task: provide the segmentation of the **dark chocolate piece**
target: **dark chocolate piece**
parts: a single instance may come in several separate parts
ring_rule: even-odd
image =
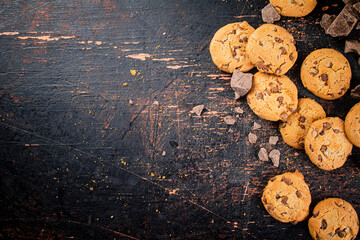
[[[258,154],[258,156],[259,160],[264,161],[269,161],[268,153],[266,149],[265,148],[261,148]]]
[[[201,115],[204,108],[204,105],[197,105],[199,106],[195,106],[193,109],[193,111],[194,111],[196,115],[200,116]]]
[[[356,40],[346,40],[345,43],[345,48],[344,52],[346,53],[353,52],[358,53],[356,54],[360,55],[360,42]]]
[[[351,97],[356,99],[360,99],[360,85],[358,85],[353,89],[351,90],[350,95]]]
[[[240,97],[244,96],[248,93],[252,86],[253,74],[249,73],[244,73],[240,71],[237,69],[235,69],[232,75],[231,80],[231,87],[235,92],[235,99],[239,99]]]
[[[274,23],[276,21],[280,20],[281,17],[272,5],[270,3],[264,7],[261,11],[262,15],[262,20],[267,23]]]
[[[350,4],[347,4],[340,13],[326,30],[326,33],[329,34],[334,37],[346,36],[350,33],[357,23],[358,19],[358,13],[355,12]]]
[[[323,14],[322,18],[320,22],[321,27],[326,31],[330,26],[335,19],[336,17],[336,15]]]

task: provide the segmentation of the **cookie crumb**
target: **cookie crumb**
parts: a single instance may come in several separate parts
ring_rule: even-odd
[[[271,3],[270,3],[264,7],[261,11],[262,16],[262,20],[267,23],[274,23],[276,21],[280,20],[281,17],[277,12]]]
[[[257,137],[258,139],[257,135],[253,134],[254,133],[249,133],[248,137],[249,141],[249,142],[253,144],[257,142]]]
[[[351,90],[350,95],[351,97],[356,99],[360,99],[360,85],[358,85],[353,89]]]
[[[244,73],[237,69],[235,69],[232,75],[230,85],[231,83],[231,87],[235,92],[235,99],[239,99],[240,97],[244,96],[248,93],[252,86],[252,84],[253,74],[249,73]]]
[[[269,153],[269,157],[272,161],[272,162],[275,167],[279,167],[280,155],[281,155],[279,150],[275,149],[273,150]]]
[[[130,105],[133,105],[134,104],[133,100],[130,99],[129,102]]]
[[[201,115],[204,108],[204,105],[198,105],[192,108],[194,109],[192,109],[198,117],[199,116]]]
[[[261,125],[256,122],[254,122],[254,124],[252,128],[253,130],[257,130],[261,128]]]
[[[234,125],[236,121],[236,119],[232,116],[228,116],[224,117],[224,122],[228,125]]]
[[[244,113],[243,109],[239,107],[235,107],[234,112],[240,114]]]
[[[276,145],[279,139],[279,137],[277,136],[270,136],[269,141],[270,144],[272,145]]]
[[[162,156],[165,156],[166,154],[166,152],[164,150],[162,153]]]
[[[156,99],[153,103],[153,105],[159,105],[159,103]]]
[[[295,157],[299,156],[299,154],[300,153],[296,152],[294,154]]]
[[[259,160],[264,161],[269,161],[269,158],[267,150],[264,148],[260,148],[258,155]]]

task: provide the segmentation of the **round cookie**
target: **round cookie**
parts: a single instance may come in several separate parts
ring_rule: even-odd
[[[348,138],[354,145],[360,148],[360,102],[359,102],[352,107],[348,113],[345,119],[345,131]]]
[[[270,179],[268,183],[263,192],[262,198],[262,202],[265,208],[272,217],[281,222],[287,223],[291,221],[294,225],[298,222],[303,221],[309,214],[309,208],[311,201],[311,196],[309,188],[304,179],[303,175],[300,172],[296,171],[294,173],[288,172],[274,177]]]
[[[317,4],[317,0],[290,0],[286,1],[282,0],[270,0],[270,2],[278,13],[283,16],[294,17],[302,17],[308,15],[315,8]]]
[[[293,147],[297,149],[304,149],[304,143],[306,134],[312,122],[326,117],[326,113],[320,104],[318,104],[315,100],[308,98],[300,98],[298,104],[298,108],[290,115],[285,123],[280,123],[279,128],[284,142]]]
[[[315,95],[321,98],[328,100],[333,100],[342,97],[349,88],[352,75],[350,65],[347,59],[339,52],[333,49],[323,48],[314,51],[307,56],[303,63],[301,67],[301,79],[304,86],[306,88]]]
[[[245,51],[245,47],[251,34],[256,30],[245,21],[242,22],[237,22],[229,24],[219,29],[215,34],[213,38],[210,43],[210,47],[209,47],[211,56],[214,63],[219,69],[225,72],[232,73],[234,70],[236,68],[243,72],[246,72],[250,70],[254,67],[247,55]]]
[[[315,207],[313,211],[313,216],[309,219],[308,224],[309,231],[313,239],[316,240],[320,239],[324,240],[328,239],[337,240],[351,240],[355,239],[358,233],[359,229],[359,221],[358,216],[354,208],[346,201],[339,198],[328,198],[318,203]]]
[[[289,115],[297,108],[298,102],[298,91],[296,86],[286,75],[280,76],[266,74],[261,72],[257,72],[253,78],[253,85],[251,89],[247,95],[247,101],[249,106],[255,114],[264,119],[272,121],[277,121],[279,120],[286,121]]]
[[[246,51],[252,63],[256,66],[259,71],[278,75],[282,75],[286,73],[294,64],[298,56],[298,54],[296,50],[295,43],[293,36],[283,28],[279,26],[272,24],[264,24],[258,28],[251,34],[247,45],[246,46]]]
[[[351,143],[347,138],[344,131],[344,121],[337,117],[328,117],[313,122],[310,127],[305,138],[305,149],[306,153],[312,162],[321,169],[326,170],[333,170],[343,166],[348,157],[351,153],[353,145]]]

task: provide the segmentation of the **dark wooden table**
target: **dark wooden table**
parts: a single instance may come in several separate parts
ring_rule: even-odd
[[[269,178],[277,174],[298,169],[303,173],[312,193],[311,209],[321,200],[327,197],[341,197],[351,203],[360,215],[360,152],[358,147],[342,168],[329,172],[322,171],[313,165],[303,151],[293,149],[282,142],[277,123],[263,120],[252,113],[245,100],[235,101],[229,85],[230,75],[220,72],[211,61],[208,47],[214,32],[227,23],[246,20],[255,28],[262,24],[260,11],[269,1],[231,0],[172,1],[166,0],[91,0],[85,1],[55,0],[51,1],[1,0],[0,5],[0,190],[0,237],[22,239],[265,239],[309,239],[306,221],[293,225],[278,222],[268,215],[261,203],[260,196]],[[313,97],[322,105],[329,116],[345,117],[347,112],[357,102],[348,95],[334,101],[321,100],[303,88],[299,75],[299,68],[306,55],[317,48],[330,47],[343,52],[345,38],[333,38],[325,34],[319,23],[323,13],[339,13],[343,6],[342,1],[320,1],[315,11],[305,18],[283,18],[277,24],[289,30],[296,39],[299,56],[296,64],[287,74],[297,85],[300,97]],[[260,147],[280,149],[282,155],[279,168],[275,168],[271,163],[258,161],[257,154]],[[351,64],[353,73],[351,88],[360,83],[360,70],[355,53],[345,54]],[[223,117],[234,114],[235,106],[245,109],[231,128],[223,122]],[[203,103],[207,109],[199,118],[191,111],[193,107]],[[247,137],[251,131],[260,138],[256,144],[249,143]],[[273,147],[268,144],[269,136],[280,136],[278,144]],[[251,130],[254,120],[262,126],[260,130]],[[349,38],[359,38],[359,31],[354,31]]]

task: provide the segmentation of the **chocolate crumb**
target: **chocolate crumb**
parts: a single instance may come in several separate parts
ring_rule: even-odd
[[[331,127],[331,123],[327,122],[326,122],[322,124],[324,125],[323,126],[324,130],[329,130]]]
[[[275,167],[279,167],[280,155],[281,155],[279,150],[276,149],[272,150],[269,154],[270,159],[271,159],[273,164]]]
[[[360,55],[360,42],[356,40],[346,40],[345,43],[345,47],[344,52],[347,53],[353,52],[357,54],[358,55]]]
[[[270,136],[269,141],[270,144],[272,145],[276,145],[279,139],[279,137],[277,136]]]
[[[230,85],[231,83],[231,88],[235,91],[236,95],[236,99],[240,98],[240,97],[244,96],[248,93],[252,86],[253,76],[253,74],[249,73],[244,73],[237,69],[235,69],[232,75]]]
[[[254,124],[252,128],[253,130],[257,130],[261,128],[261,125],[256,122],[254,122]]]
[[[287,205],[288,197],[287,196],[283,196],[281,200],[282,204]]]
[[[300,116],[299,118],[299,122],[304,123],[306,119],[304,116]]]
[[[268,211],[274,211],[274,208],[270,203],[267,207]]]
[[[132,99],[129,99],[129,104],[131,105],[135,104],[134,103]]]
[[[264,161],[269,161],[268,153],[266,149],[264,148],[260,148],[258,155],[259,160]]]
[[[302,195],[301,191],[296,191],[296,195],[299,199],[300,197],[301,199]]]
[[[253,144],[256,143],[258,137],[256,137],[258,136],[252,133],[249,133],[248,137],[249,141],[249,142]]]
[[[235,107],[234,112],[240,114],[244,113],[243,109],[239,107]]]
[[[281,17],[272,5],[270,3],[264,7],[261,11],[262,16],[262,20],[267,23],[274,23],[276,21],[280,20]]]
[[[319,215],[319,211],[318,211],[314,213],[313,214],[314,219],[315,218]]]
[[[194,107],[193,106],[193,110],[196,115],[199,116],[201,115],[204,108],[204,105],[198,105]]]
[[[236,121],[235,117],[229,115],[229,116],[224,117],[224,122],[228,125],[234,125]]]
[[[263,99],[263,94],[261,93],[257,93],[256,96],[256,98],[261,99]]]
[[[332,129],[334,133],[339,133],[341,131],[338,129]]]

